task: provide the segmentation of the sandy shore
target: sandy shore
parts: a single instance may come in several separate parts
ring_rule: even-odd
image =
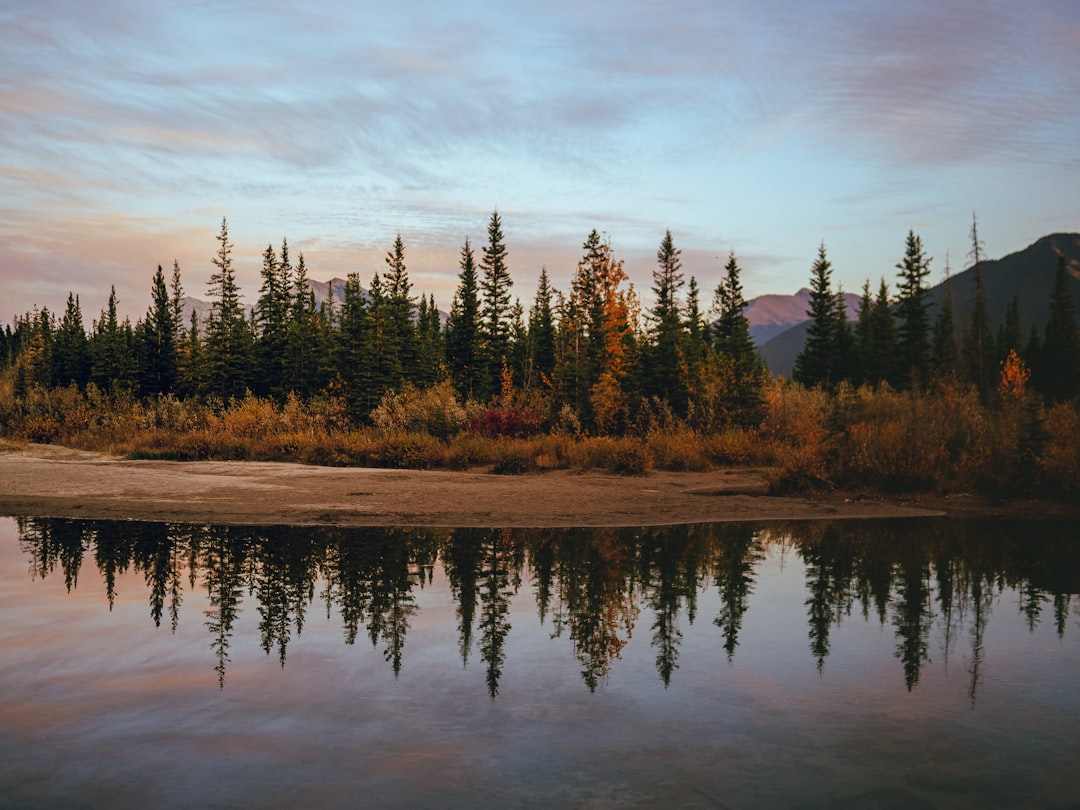
[[[745,520],[898,517],[999,513],[1046,517],[1047,509],[1041,504],[992,505],[975,498],[928,498],[906,502],[869,499],[836,493],[818,497],[777,497],[767,495],[767,484],[757,471],[739,468],[699,473],[654,472],[640,477],[558,471],[519,476],[502,476],[479,472],[417,471],[319,467],[287,463],[134,461],[54,446],[0,444],[0,515],[70,517],[231,524],[295,524],[299,525],[513,527],[622,526]]]

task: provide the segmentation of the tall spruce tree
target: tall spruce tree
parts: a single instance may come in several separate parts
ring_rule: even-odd
[[[459,282],[450,310],[445,331],[446,353],[452,381],[458,392],[467,398],[472,398],[478,383],[481,352],[480,297],[474,255],[467,237],[461,250]]]
[[[897,292],[896,314],[898,319],[898,330],[900,361],[900,380],[907,386],[916,387],[925,383],[928,379],[931,361],[931,330],[929,316],[929,288],[926,283],[930,270],[930,260],[925,255],[920,237],[909,229],[903,259],[898,265],[900,279]]]
[[[368,399],[372,377],[373,341],[372,328],[368,310],[368,302],[360,283],[359,274],[349,273],[346,280],[343,302],[340,309],[336,358],[336,365],[345,387],[345,395],[349,416],[356,421],[366,419],[372,404]]]
[[[305,399],[318,391],[322,364],[320,353],[320,318],[313,290],[309,283],[304,255],[300,252],[294,274],[288,330],[288,370],[286,380],[287,388]]]
[[[827,386],[833,382],[833,364],[836,345],[836,297],[831,288],[832,265],[828,259],[824,242],[819,247],[818,256],[811,269],[809,308],[806,313],[810,319],[806,341],[796,360],[793,379],[809,387],[820,385]]]
[[[749,322],[744,313],[747,303],[744,296],[740,277],[742,272],[732,250],[725,266],[725,275],[715,290],[711,312],[714,320],[711,332],[712,349],[731,359],[733,372],[734,396],[730,398],[735,411],[735,420],[747,424],[757,423],[761,414],[762,398],[764,380],[764,363],[750,335]]]
[[[256,309],[256,320],[258,328],[256,351],[258,378],[256,389],[260,394],[268,394],[281,398],[287,393],[285,382],[287,376],[291,299],[291,268],[288,264],[288,252],[287,241],[283,240],[282,251],[285,261],[280,262],[272,244],[268,244],[263,254],[263,263],[261,271],[262,283]]]
[[[152,281],[151,305],[137,332],[140,364],[140,388],[143,394],[162,394],[171,392],[176,382],[177,366],[176,332],[173,303],[170,297],[161,265],[158,265]]]
[[[90,379],[90,355],[87,337],[84,326],[78,297],[69,292],[65,310],[54,336],[52,350],[52,366],[53,378],[51,382],[55,385],[65,386],[73,384],[82,387]]]
[[[534,304],[530,311],[528,332],[531,367],[542,379],[552,380],[555,364],[555,344],[556,340],[555,319],[553,308],[553,293],[545,267],[541,267]]]
[[[391,383],[394,388],[406,381],[416,382],[419,368],[419,339],[415,317],[418,303],[411,293],[411,286],[405,261],[405,249],[402,235],[398,233],[391,249],[384,258],[388,268],[383,277],[389,318],[388,326],[394,331],[401,377]]]
[[[683,284],[681,252],[674,244],[670,230],[666,230],[657,252],[657,264],[652,273],[654,303],[648,314],[648,336],[642,359],[645,365],[643,372],[646,393],[667,400],[678,413],[685,413],[687,393],[683,347],[683,324],[679,292]]]
[[[484,395],[489,396],[497,392],[503,363],[508,356],[510,347],[511,279],[506,261],[508,252],[505,245],[500,216],[497,210],[492,212],[488,226],[488,240],[484,247],[480,264],[483,271],[482,290],[481,334],[484,356],[482,385]]]
[[[978,234],[977,222],[974,212],[970,234],[972,245],[970,256],[973,260],[973,301],[971,315],[964,334],[962,361],[967,378],[975,385],[984,396],[988,396],[994,389],[997,378],[995,356],[994,338],[990,323],[987,299],[982,272],[983,246]]]
[[[242,396],[247,389],[251,367],[252,345],[250,330],[242,309],[232,259],[232,244],[229,240],[227,220],[223,216],[220,232],[216,238],[220,246],[212,261],[216,269],[209,279],[207,293],[212,300],[203,347],[207,392],[223,398]]]

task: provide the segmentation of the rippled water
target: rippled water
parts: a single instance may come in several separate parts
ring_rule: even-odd
[[[1080,807],[1080,540],[1074,527],[937,520],[699,526],[633,530],[524,531],[237,528],[0,518],[0,807],[639,807]]]

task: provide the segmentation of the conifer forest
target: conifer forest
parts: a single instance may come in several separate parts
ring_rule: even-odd
[[[222,219],[205,291],[211,307],[205,320],[184,311],[190,276],[158,266],[149,281],[149,306],[135,323],[121,316],[114,290],[104,311],[90,317],[71,294],[62,314],[36,308],[0,329],[0,435],[16,441],[49,442],[141,458],[294,460],[308,463],[454,469],[486,468],[503,473],[596,468],[627,474],[736,465],[760,467],[776,491],[841,487],[899,491],[972,491],[1076,498],[1080,493],[1080,338],[1064,255],[1059,260],[1045,328],[1022,324],[1014,301],[1002,323],[991,323],[981,283],[981,244],[974,219],[970,236],[976,293],[957,320],[949,296],[938,306],[930,299],[930,261],[916,232],[899,241],[894,276],[864,285],[856,317],[849,318],[824,242],[808,262],[810,295],[808,334],[790,380],[771,375],[750,335],[738,257],[731,252],[718,279],[688,278],[670,230],[660,239],[646,308],[610,242],[593,229],[587,236],[568,290],[555,290],[544,268],[535,281],[511,278],[511,257],[499,212],[492,212],[482,245],[465,240],[457,258],[458,282],[448,314],[439,313],[433,296],[414,290],[407,270],[407,246],[399,234],[389,245],[382,270],[364,280],[355,272],[325,302],[317,302],[302,252],[291,256],[288,241],[268,244],[262,256],[261,283],[252,307],[243,307],[226,219]]]

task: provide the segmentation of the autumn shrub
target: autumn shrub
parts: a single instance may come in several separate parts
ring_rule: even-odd
[[[702,471],[710,468],[711,463],[706,454],[699,434],[687,427],[681,426],[668,430],[652,432],[641,440],[634,440],[643,442],[653,464],[659,469],[675,471]]]
[[[727,426],[719,431],[698,437],[702,453],[711,464],[722,466],[762,462],[764,458],[760,450],[760,438],[756,429]]]
[[[1046,411],[1044,426],[1046,434],[1046,442],[1041,453],[1041,471],[1045,484],[1051,491],[1073,498],[1080,498],[1080,414],[1075,403],[1058,403]]]
[[[440,466],[445,454],[445,445],[429,433],[409,432],[384,436],[379,449],[379,457],[383,466],[405,469],[427,469]]]
[[[426,389],[420,389],[408,384],[402,390],[385,393],[380,403],[371,413],[371,419],[375,427],[384,434],[405,433],[425,433],[436,438],[445,439],[457,434],[466,427],[467,417],[465,409],[457,400],[457,396],[450,382],[446,381]]]
[[[511,475],[522,474],[533,470],[533,446],[528,440],[504,437],[494,443],[495,456],[493,461],[492,472],[496,474]]]
[[[820,389],[806,389],[802,385],[774,379],[764,390],[764,415],[760,430],[767,462],[771,466],[764,472],[773,491],[782,492],[831,487],[828,471],[827,425],[829,414],[829,396]]]

